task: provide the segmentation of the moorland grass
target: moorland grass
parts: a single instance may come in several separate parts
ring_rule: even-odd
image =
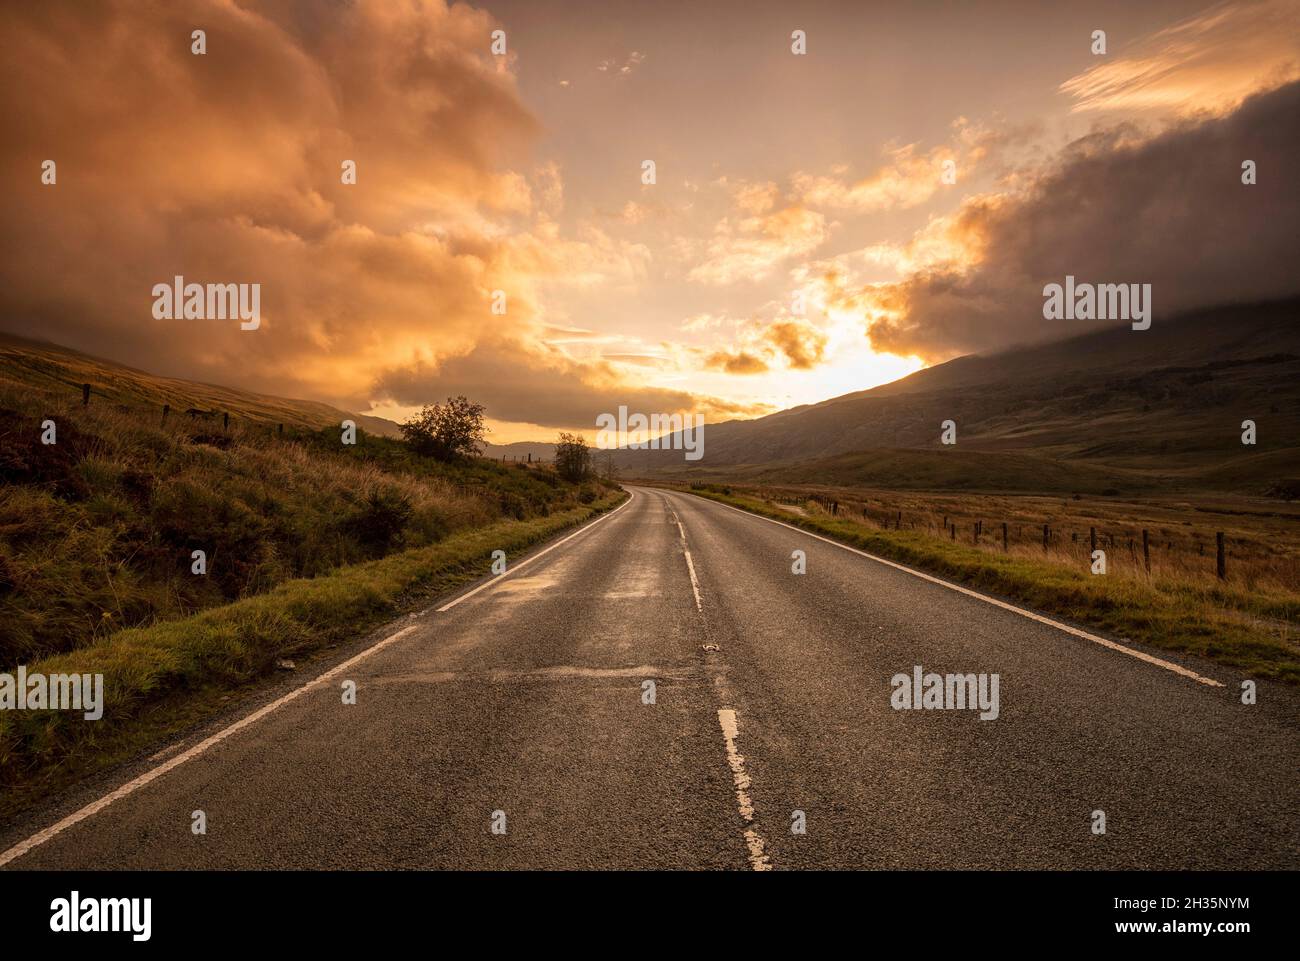
[[[1288,592],[1250,590],[1215,582],[1177,577],[1097,576],[1059,556],[1035,557],[1028,551],[999,553],[921,529],[877,529],[856,517],[828,515],[810,500],[800,514],[782,508],[757,492],[742,492],[722,485],[693,485],[689,492],[836,539],[854,547],[1114,636],[1172,651],[1196,655],[1258,677],[1300,685],[1300,648],[1295,641],[1294,625],[1300,612],[1300,599]]]
[[[336,646],[489,570],[492,550],[504,550],[509,557],[615,506],[627,497],[620,491],[548,517],[504,521],[454,534],[441,542],[342,568],[314,578],[289,580],[264,593],[183,618],[116,632],[78,649],[28,665],[28,672],[104,674],[104,713],[100,721],[87,721],[76,711],[7,711],[0,717],[0,816],[15,813],[39,795],[121,761],[221,709],[220,695],[246,687],[274,671],[278,660],[301,657]]]

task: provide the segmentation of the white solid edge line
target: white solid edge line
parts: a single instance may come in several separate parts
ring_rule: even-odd
[[[252,724],[296,698],[303,693],[328,681],[363,659],[388,646],[417,627],[413,625],[396,632],[312,680],[251,713],[167,761],[148,771],[0,854],[0,867],[13,861],[83,820],[96,814],[114,802],[125,797],[191,759],[203,753],[236,732]]]
[[[253,724],[306,692],[327,682],[361,661],[387,647],[419,626],[411,625],[398,631],[362,651],[312,680],[249,714],[183,752],[138,776],[95,801],[88,804],[59,821],[0,853],[0,867],[14,861],[78,823],[100,812],[114,802],[126,797],[189,760],[200,755],[235,733]],[[634,495],[629,490],[629,499],[615,509],[517,565],[517,569],[618,513],[632,501]],[[442,611],[501,579],[496,577],[437,610]]]
[[[498,583],[520,569],[566,543],[570,540],[590,530],[603,521],[617,514],[631,503],[635,496],[630,490],[628,499],[612,511],[593,521],[585,524],[578,530],[544,549],[530,556],[502,573],[470,590],[436,609],[438,613],[445,612],[478,593]]]
[[[698,498],[737,512],[745,516],[769,522],[806,535],[890,567],[1057,629],[1074,636],[1125,654],[1211,687],[1224,687],[1222,682],[1206,677],[1175,663],[1145,653],[1003,601],[850,546],[790,524],[747,511],[709,498]]]

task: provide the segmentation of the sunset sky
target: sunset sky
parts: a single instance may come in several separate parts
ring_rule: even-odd
[[[1084,280],[1153,283],[1156,320],[1191,307],[1296,294],[1300,2],[867,3],[369,2],[177,2],[8,4],[2,13],[5,216],[0,326],[160,373],[312,399],[400,420],[417,405],[462,393],[487,405],[494,442],[552,438],[559,428],[591,432],[601,411],[703,412],[710,421],[752,416],[874,386],[952,356],[1080,333],[1088,324],[1043,321],[1041,286],[1071,273]],[[180,273],[187,281],[262,284],[262,326],[254,332],[221,320],[154,320],[150,288]],[[1240,184],[1241,160],[1258,162],[1259,184]],[[357,184],[340,184],[340,164],[356,160]],[[40,184],[45,159],[57,161],[57,185]],[[206,30],[207,53],[191,54],[192,30]],[[507,314],[491,313],[491,291],[507,292]],[[791,53],[793,30],[806,31],[807,55]],[[507,34],[504,58],[489,50],[495,29]],[[1091,53],[1093,30],[1106,31],[1106,55]],[[942,161],[955,161],[956,184],[942,183]],[[657,183],[642,184],[644,160],[655,161]]]

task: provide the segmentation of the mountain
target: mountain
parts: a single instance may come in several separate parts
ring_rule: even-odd
[[[688,463],[680,450],[619,452],[617,464],[624,476],[728,477],[767,481],[1003,490],[1150,490],[1166,486],[1275,493],[1300,475],[1300,299],[1280,302],[1222,307],[1156,323],[1148,330],[1112,329],[985,356],[965,356],[885,385],[750,420],[706,425],[703,459]],[[1241,444],[1243,420],[1257,424],[1258,442],[1254,447]],[[956,423],[956,445],[940,444],[941,424],[948,419]]]
[[[1226,306],[1153,323],[1148,331],[1118,328],[994,354],[959,357],[882,386],[748,420],[706,425],[703,459],[688,463],[680,450],[614,452],[613,464],[621,476],[936,489],[1136,493],[1176,488],[1300,497],[1300,299],[1262,304]],[[349,417],[370,433],[398,437],[397,425],[381,418],[348,413],[319,402],[285,399],[224,387],[164,378],[47,343],[0,333],[0,367],[6,380],[29,388],[66,390],[72,399],[90,382],[93,396],[124,405],[231,413],[253,421],[317,428]],[[539,441],[485,446],[484,455],[492,459],[550,461],[554,444]],[[1256,422],[1258,443],[1248,447],[1240,442],[1244,420]],[[941,423],[955,421],[957,444],[940,444]],[[608,455],[596,452],[602,471]]]
[[[338,424],[344,419],[353,419],[364,431],[382,436],[399,437],[398,425],[383,418],[350,413],[319,402],[283,398],[227,387],[159,376],[53,344],[0,331],[0,368],[6,381],[39,390],[67,391],[69,398],[79,397],[83,384],[91,384],[92,397],[128,407],[168,407],[178,416],[192,409],[205,413],[226,414],[257,422],[314,428]]]

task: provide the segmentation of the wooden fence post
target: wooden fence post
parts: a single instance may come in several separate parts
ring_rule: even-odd
[[[1050,531],[1049,525],[1043,524],[1043,550],[1045,554],[1048,550]]]
[[[1146,573],[1150,575],[1149,531],[1146,529],[1142,529],[1142,544],[1144,559],[1144,565]]]
[[[1006,522],[1002,522],[1002,536],[1004,552],[1008,551],[1008,526]]]
[[[164,425],[167,419],[170,409],[170,404],[163,404],[163,413],[162,418]]]
[[[87,383],[82,385],[83,399],[83,406],[88,406],[91,390],[91,385]]]
[[[229,427],[229,412],[223,412],[223,430],[228,431]]]
[[[1090,527],[1090,556],[1096,552],[1097,548],[1097,536],[1095,527]]]
[[[1226,580],[1226,568],[1225,541],[1223,532],[1216,532],[1216,571],[1218,579],[1222,580]]]

